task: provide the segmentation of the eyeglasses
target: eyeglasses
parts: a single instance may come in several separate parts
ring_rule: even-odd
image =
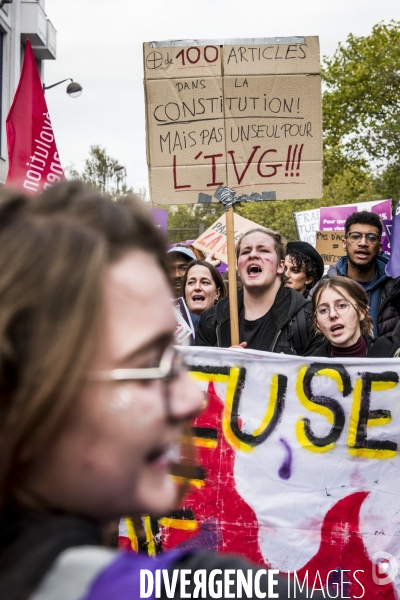
[[[346,314],[349,310],[350,306],[354,306],[351,303],[344,300],[338,300],[333,303],[333,308],[337,315],[342,315]],[[329,317],[331,311],[331,307],[327,305],[319,305],[316,310],[316,316],[322,318],[320,319],[325,319]]]
[[[379,236],[373,233],[361,234],[363,233],[358,232],[354,232],[348,233],[344,238],[349,239],[352,244],[355,244],[359,242],[364,238],[368,244],[375,244],[380,240]]]
[[[162,380],[165,384],[165,401],[168,415],[170,415],[169,384],[181,375],[185,368],[185,363],[182,355],[173,346],[168,346],[162,356],[158,367],[153,367],[126,369],[120,369],[97,371],[89,373],[89,381],[108,382],[128,382],[144,380]]]

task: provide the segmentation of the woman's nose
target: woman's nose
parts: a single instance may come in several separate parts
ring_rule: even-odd
[[[189,376],[187,372],[183,372],[180,376],[173,380],[169,385],[169,418],[175,421],[190,419],[197,415],[205,405],[205,394],[200,388],[198,384]]]

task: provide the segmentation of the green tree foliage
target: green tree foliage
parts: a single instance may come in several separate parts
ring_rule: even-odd
[[[126,173],[125,168],[115,171],[114,167],[119,164],[118,160],[108,154],[105,148],[98,145],[91,145],[89,151],[89,158],[85,160],[85,165],[83,171],[79,172],[73,165],[66,169],[68,174],[71,178],[81,180],[91,185],[103,193],[113,198],[129,193],[133,193],[133,189],[126,186]]]
[[[200,223],[204,223],[204,229],[207,229],[211,224],[215,222],[224,211],[223,205],[217,204],[212,204],[204,205],[193,204],[189,205],[176,205],[168,207],[168,243],[174,243],[191,239],[196,239],[199,235],[199,227]],[[166,208],[164,205],[158,208]]]
[[[398,162],[400,156],[400,23],[392,21],[388,24],[380,23],[373,27],[371,35],[364,37],[349,35],[345,44],[340,43],[333,57],[324,59],[323,78],[326,87],[323,98],[323,123],[326,148],[334,148],[341,145],[346,155],[357,158],[382,161],[386,163]]]

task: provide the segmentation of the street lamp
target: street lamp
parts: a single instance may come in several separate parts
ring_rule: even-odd
[[[71,81],[70,82],[66,89],[66,92],[70,97],[75,98],[79,97],[81,94],[83,89],[81,85],[77,82],[73,81],[73,79],[72,78],[68,78],[63,80],[49,86],[46,86],[43,82],[43,91],[50,89],[67,81]]]
[[[116,176],[117,186],[117,193],[119,193],[119,187],[120,181],[123,181],[126,177],[126,171],[124,165],[121,164],[117,162],[113,166],[113,170]]]

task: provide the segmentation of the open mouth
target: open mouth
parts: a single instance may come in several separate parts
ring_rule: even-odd
[[[205,299],[205,297],[201,295],[194,295],[192,298],[193,301],[195,302],[199,301],[197,302],[203,302]]]
[[[344,326],[339,324],[335,324],[337,325],[333,325],[330,329],[331,332],[334,333],[341,331],[344,329]]]
[[[359,251],[355,252],[355,255],[360,258],[369,258],[370,254],[369,252],[362,251]]]
[[[147,464],[154,466],[158,466],[163,467],[168,465],[173,462],[176,462],[179,455],[179,444],[173,444],[166,446],[160,446],[155,448],[148,453],[145,459]]]
[[[250,264],[247,269],[247,273],[250,275],[255,275],[262,272],[262,271],[259,265],[254,264]]]

